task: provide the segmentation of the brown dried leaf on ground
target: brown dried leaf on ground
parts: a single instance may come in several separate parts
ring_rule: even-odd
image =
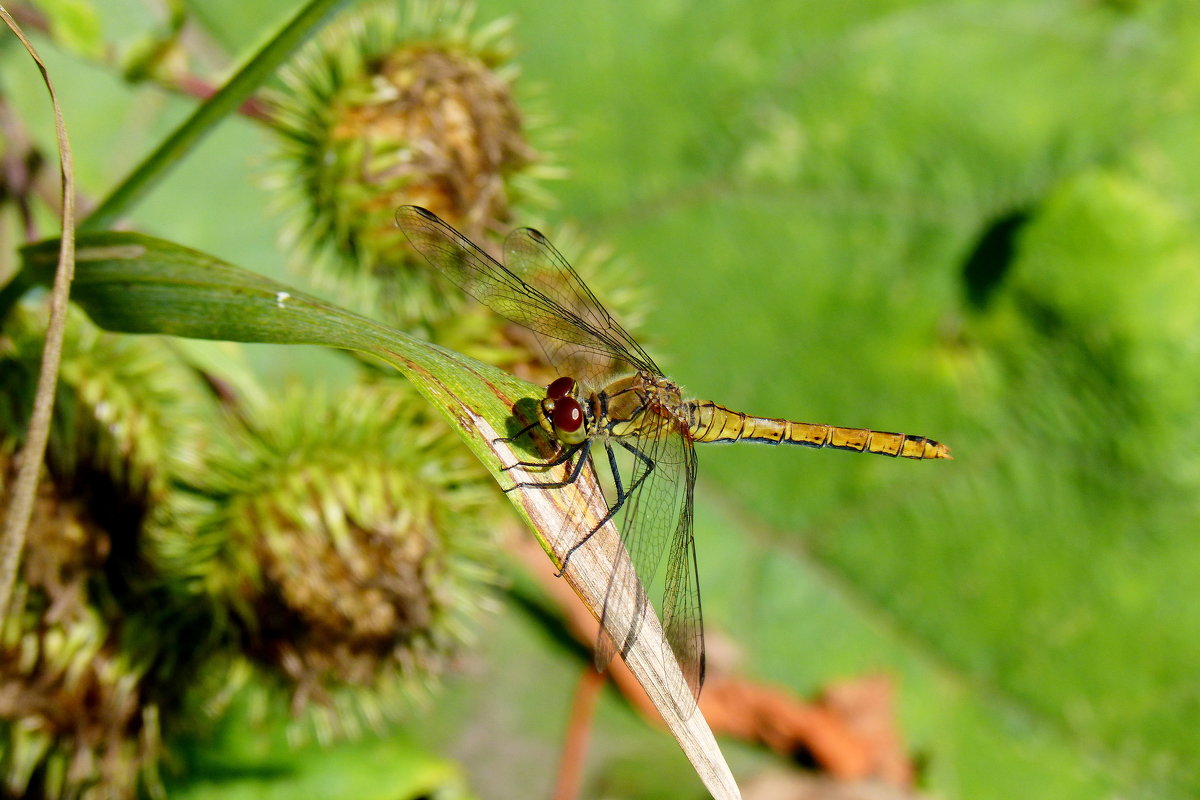
[[[743,783],[743,800],[922,800],[925,796],[909,788],[898,787],[880,780],[846,781],[781,769],[766,770]]]
[[[752,741],[759,741],[778,753],[790,756],[805,754],[823,771],[842,780],[878,779],[894,786],[911,786],[913,779],[913,770],[894,724],[892,683],[885,675],[852,680],[830,686],[815,702],[807,702],[788,690],[764,685],[730,676],[717,676],[706,686],[701,705],[714,731]]]

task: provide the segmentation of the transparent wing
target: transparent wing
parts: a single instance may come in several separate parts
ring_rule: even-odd
[[[685,495],[670,547],[664,582],[662,617],[667,641],[676,659],[683,669],[684,678],[693,697],[697,699],[704,681],[706,669],[703,626],[694,538],[694,491],[697,459],[692,444],[685,441],[684,453],[686,460],[684,486]]]
[[[696,457],[692,443],[677,430],[664,427],[656,436],[622,439],[616,444],[637,450],[628,477],[623,479],[628,495],[618,515],[618,527],[630,559],[617,562],[609,581],[608,596],[638,595],[643,601],[656,581],[665,552],[667,557],[660,614],[669,651],[662,655],[678,662],[686,684],[673,694],[684,719],[695,706],[704,678],[704,645],[698,581],[695,565],[693,530],[693,495],[696,472]],[[641,615],[623,624],[602,613],[602,632],[597,642],[597,664],[603,668],[617,650],[624,654],[640,634]]]
[[[622,361],[621,368],[604,370],[604,365],[588,359],[590,347],[567,342],[557,345],[549,353],[552,363],[564,365],[566,374],[575,374],[594,385],[602,383],[606,373],[627,372],[626,365],[661,375],[661,371],[636,340],[617,323],[562,255],[538,230],[523,228],[511,231],[504,243],[505,267],[526,283],[554,302],[559,308],[569,310],[577,321],[603,341],[605,353]]]
[[[415,248],[436,269],[463,290],[504,317],[539,334],[553,364],[564,368],[564,372],[596,385],[609,374],[642,370],[661,375],[660,369],[628,333],[612,318],[556,249],[539,232],[526,228],[512,232],[504,243],[506,267],[495,260],[431,212],[417,206],[403,206],[396,211],[396,222]]]

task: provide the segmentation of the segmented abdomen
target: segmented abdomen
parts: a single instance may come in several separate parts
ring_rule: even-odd
[[[757,417],[741,413],[707,401],[694,401],[686,404],[691,438],[697,442],[718,442],[752,441],[773,444],[792,444],[818,448],[826,447],[915,459],[951,458],[948,447],[932,439],[900,433],[796,422],[783,419]]]

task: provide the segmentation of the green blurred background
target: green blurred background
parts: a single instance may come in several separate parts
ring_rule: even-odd
[[[809,694],[838,679],[881,672],[895,677],[904,742],[921,762],[921,789],[953,798],[1200,797],[1200,638],[1197,420],[1200,400],[1200,8],[1193,2],[786,2],[745,4],[650,0],[552,4],[511,0],[479,4],[479,23],[514,15],[522,94],[569,133],[556,152],[570,177],[549,187],[558,203],[540,222],[553,242],[557,225],[573,222],[639,268],[654,306],[645,337],[656,358],[690,393],[757,414],[929,435],[953,447],[955,462],[914,463],[828,452],[748,446],[702,449],[696,535],[707,629],[747,675]],[[199,748],[207,777],[172,789],[178,797],[281,796],[398,797],[417,764],[490,799],[548,794],[581,661],[526,616],[505,607],[446,688],[394,738],[295,753],[230,721],[220,745]],[[274,146],[267,131],[231,118],[132,215],[137,228],[289,281],[264,178]],[[70,127],[83,192],[100,196],[191,108],[187,101],[116,76],[41,39]],[[692,797],[704,792],[676,745],[606,692],[588,757],[585,797]],[[293,9],[291,0],[193,0],[185,5],[236,61]],[[319,351],[251,349],[267,387],[297,376],[332,382],[345,361]],[[14,46],[2,52],[6,91],[52,150],[42,88]],[[100,17],[106,41],[131,42],[156,24],[138,0],[105,0]],[[739,780],[749,780],[772,761],[751,746],[724,745]]]

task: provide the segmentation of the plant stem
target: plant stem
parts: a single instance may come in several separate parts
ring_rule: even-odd
[[[223,118],[236,111],[278,67],[345,0],[310,0],[208,100],[203,103],[109,194],[80,224],[80,232],[94,231],[107,228],[139,201]]]

